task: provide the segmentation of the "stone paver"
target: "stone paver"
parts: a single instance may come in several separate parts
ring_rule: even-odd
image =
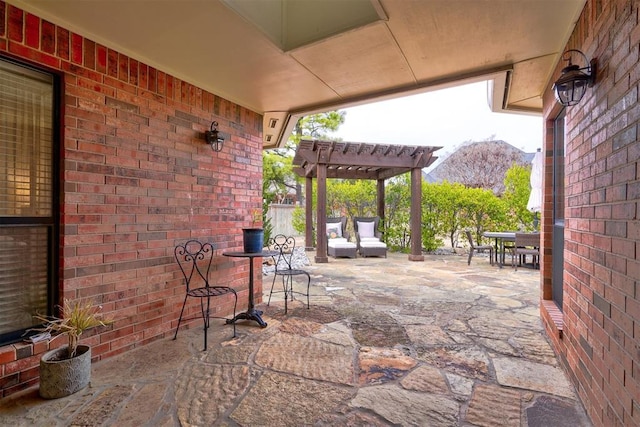
[[[522,426],[531,427],[554,426],[591,427],[572,386],[558,363],[541,326],[538,309],[539,271],[522,268],[518,270],[490,266],[485,257],[476,256],[468,267],[465,255],[425,255],[425,262],[409,262],[406,255],[390,253],[388,258],[332,259],[326,264],[312,264],[306,267],[312,277],[310,310],[299,300],[291,302],[286,316],[282,299],[274,295],[270,306],[260,305],[269,327],[259,328],[254,322],[239,322],[237,338],[231,339],[230,327],[217,320],[209,332],[209,350],[202,352],[202,330],[198,321],[179,333],[177,341],[167,338],[93,365],[92,385],[70,397],[48,401],[39,398],[35,388],[0,401],[0,425],[23,426],[308,426]],[[264,282],[268,290],[272,277],[266,276]]]

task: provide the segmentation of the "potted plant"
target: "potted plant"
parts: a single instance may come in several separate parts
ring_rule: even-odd
[[[47,399],[63,397],[75,393],[88,385],[91,377],[91,347],[79,344],[80,337],[87,329],[112,323],[111,319],[106,319],[100,312],[101,307],[94,307],[91,301],[84,301],[72,302],[65,298],[62,310],[61,317],[51,317],[38,315],[34,316],[43,322],[43,326],[37,330],[45,334],[53,335],[52,340],[66,335],[68,339],[68,344],[45,353],[40,359],[40,396]]]
[[[262,252],[264,245],[264,230],[259,225],[262,220],[262,210],[257,208],[252,210],[251,214],[252,220],[252,228],[243,228],[243,248],[245,253],[257,253]]]

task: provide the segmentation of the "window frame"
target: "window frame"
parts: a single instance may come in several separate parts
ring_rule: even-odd
[[[46,247],[47,269],[47,316],[56,315],[60,292],[59,280],[60,276],[59,267],[60,242],[61,200],[62,196],[61,171],[62,160],[61,151],[63,137],[62,133],[63,113],[63,87],[64,81],[63,74],[59,71],[1,53],[0,61],[37,73],[46,75],[51,78],[52,90],[52,99],[51,112],[52,116],[51,131],[52,142],[51,147],[51,215],[46,217],[40,216],[0,216],[0,227],[17,227],[34,226],[47,228],[47,241],[42,244]],[[25,328],[17,330],[0,334],[0,346],[17,342],[37,332]]]

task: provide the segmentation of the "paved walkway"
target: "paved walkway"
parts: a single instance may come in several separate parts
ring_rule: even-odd
[[[254,322],[238,324],[238,337],[230,340],[231,328],[218,322],[210,331],[208,352],[202,352],[202,332],[199,327],[179,332],[178,340],[164,339],[93,366],[92,385],[72,396],[50,401],[39,399],[36,389],[0,402],[0,425],[25,426],[479,426],[591,426],[571,386],[557,361],[542,330],[538,309],[539,272],[528,268],[499,270],[477,255],[468,267],[465,255],[426,256],[425,262],[409,262],[406,255],[390,254],[388,258],[330,259],[329,263],[308,266],[312,279],[312,302],[309,311],[296,299],[285,316],[282,301],[272,301],[270,307],[263,306],[268,327],[262,330]],[[268,291],[272,277],[266,276],[264,288]]]

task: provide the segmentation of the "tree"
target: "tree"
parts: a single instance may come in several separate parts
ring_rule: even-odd
[[[295,192],[297,201],[303,201],[300,178],[293,172],[292,160],[298,143],[305,136],[314,138],[333,139],[326,134],[336,131],[344,122],[347,113],[343,111],[332,111],[303,117],[297,123],[294,132],[288,140],[284,148],[273,149],[263,151],[263,197],[270,203],[280,200],[288,194]]]
[[[463,226],[471,230],[474,235],[475,242],[481,244],[484,231],[501,228],[500,224],[504,221],[505,215],[505,203],[490,190],[476,188],[465,190],[464,201],[464,209],[461,213],[463,216]]]
[[[530,182],[531,166],[522,166],[514,163],[506,172],[504,181],[505,191],[503,197],[504,201],[509,208],[506,219],[509,229],[524,230],[533,230],[533,213],[527,209],[527,205],[531,190]]]
[[[430,173],[436,180],[460,183],[469,188],[481,188],[490,189],[500,196],[504,190],[504,179],[506,171],[513,163],[523,164],[522,152],[516,148],[502,141],[484,141],[469,143],[461,147],[444,160]]]
[[[390,181],[385,190],[385,240],[388,246],[393,250],[404,252],[408,252],[411,244],[410,215],[411,193],[410,178],[410,174],[406,173]]]

